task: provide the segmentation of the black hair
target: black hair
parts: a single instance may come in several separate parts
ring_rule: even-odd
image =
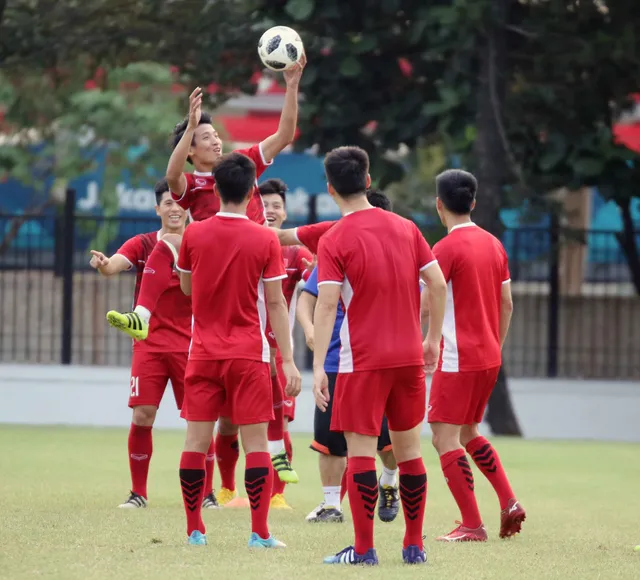
[[[188,125],[188,117],[185,117],[182,121],[175,126],[171,139],[172,149],[175,149],[185,132]],[[206,112],[201,112],[201,117],[198,126],[205,124],[212,124],[212,118],[210,114]],[[187,161],[191,164],[193,164],[190,156],[188,156]],[[194,141],[192,138],[192,145]]]
[[[348,198],[360,194],[364,194],[367,186],[367,178],[369,170],[369,158],[365,150],[351,145],[334,149],[327,154],[324,161],[325,170],[328,181],[342,198]]]
[[[243,202],[255,185],[256,175],[256,167],[253,161],[244,155],[236,152],[233,152],[223,157],[221,161],[215,169],[214,172],[217,190],[223,202],[228,203],[239,204]]]
[[[161,204],[164,194],[170,191],[170,189],[166,178],[162,178],[155,184],[154,188],[156,203],[158,206]]]
[[[392,211],[392,203],[388,196],[383,192],[374,188],[370,188],[366,190],[366,195],[367,199],[372,206],[382,209],[386,211]]]
[[[459,169],[451,169],[443,172],[436,177],[436,188],[437,194],[448,211],[458,215],[466,215],[471,213],[473,203],[476,197],[477,189],[477,181],[473,174]]]
[[[287,186],[283,180],[276,178],[272,178],[264,181],[258,187],[261,195],[271,195],[275,194],[279,195],[282,199],[283,203],[286,203],[286,196]]]

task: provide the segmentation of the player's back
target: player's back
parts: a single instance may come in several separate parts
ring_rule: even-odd
[[[187,245],[192,276],[193,337],[190,358],[204,360],[215,360],[237,358],[269,362],[269,349],[264,333],[266,318],[266,308],[264,299],[263,274],[276,245],[280,271],[283,271],[278,239],[272,231],[253,222],[242,216],[219,212],[217,216],[189,225]]]
[[[324,235],[320,243],[319,267],[321,284],[331,279],[331,272],[325,268],[323,248],[331,245],[344,276],[341,294],[346,313],[341,332],[342,346],[339,372],[346,372],[419,365],[424,364],[419,313],[420,296],[418,278],[424,255],[420,250],[418,235],[428,252],[428,247],[414,223],[397,215],[377,208],[347,214],[329,231]]]
[[[442,370],[452,372],[482,370],[501,365],[501,353],[499,333],[502,285],[509,280],[508,259],[501,242],[488,232],[470,222],[459,226],[454,226],[448,235],[434,246],[434,251],[448,284],[447,302],[443,327],[443,348],[440,366]]]

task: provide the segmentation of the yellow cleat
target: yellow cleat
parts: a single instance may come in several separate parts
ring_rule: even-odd
[[[237,490],[231,490],[226,488],[222,488],[217,492],[216,497],[217,501],[220,506],[224,506],[239,496]]]
[[[285,451],[271,456],[272,464],[273,468],[282,482],[290,484],[295,484],[299,482],[299,478],[297,472],[293,469]]]
[[[283,494],[277,494],[272,496],[270,502],[270,509],[282,509],[291,510],[292,508],[287,503],[285,498]]]
[[[120,313],[116,311],[109,311],[106,316],[107,322],[113,327],[123,332],[132,338],[137,341],[147,339],[149,326],[137,313],[133,312]]]

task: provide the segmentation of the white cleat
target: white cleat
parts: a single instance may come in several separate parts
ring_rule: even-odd
[[[130,509],[147,508],[147,500],[142,496],[133,492],[131,492],[127,500],[118,506],[119,508],[126,509]]]

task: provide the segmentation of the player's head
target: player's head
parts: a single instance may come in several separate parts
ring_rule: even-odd
[[[324,165],[328,183],[328,189],[332,197],[338,197],[345,201],[364,196],[366,189],[371,185],[371,179],[369,175],[369,155],[362,149],[351,145],[334,149],[325,156]]]
[[[382,209],[386,211],[392,211],[392,202],[385,193],[381,191],[374,188],[370,188],[366,190],[366,195],[367,199],[372,206]]]
[[[452,169],[443,172],[436,177],[436,191],[437,195],[436,206],[437,210],[442,222],[445,223],[445,217],[447,212],[458,216],[468,216],[474,208],[477,190],[477,179],[470,173],[462,170]]]
[[[280,228],[287,218],[286,207],[286,196],[287,186],[281,179],[275,178],[271,178],[259,184],[259,189],[264,205],[267,222],[270,227]]]
[[[223,202],[229,204],[240,205],[250,200],[255,185],[256,175],[256,168],[254,162],[243,154],[233,152],[223,157],[216,167],[214,172],[215,178],[215,188]]]
[[[156,183],[154,188],[156,203],[155,209],[157,214],[161,219],[164,230],[178,230],[185,227],[187,215],[185,211],[172,197],[166,178],[163,178]]]
[[[199,124],[195,131],[187,159],[188,162],[196,167],[196,169],[200,168],[204,171],[211,171],[220,160],[222,156],[222,141],[216,130],[212,124],[212,119],[210,113],[202,112]],[[183,136],[186,130],[188,122],[188,118],[186,118],[175,127],[172,137],[173,148],[175,148]]]

